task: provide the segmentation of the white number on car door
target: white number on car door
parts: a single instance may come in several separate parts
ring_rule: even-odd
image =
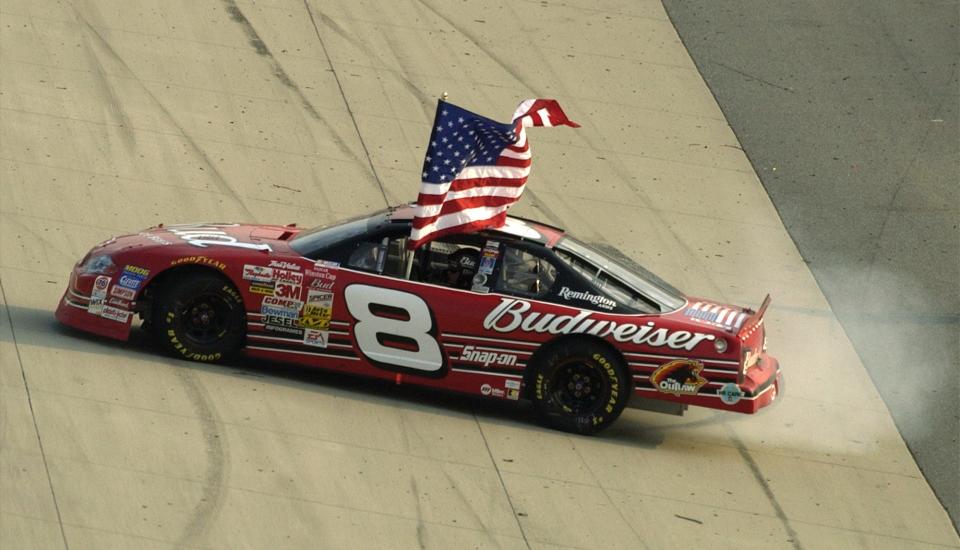
[[[354,319],[353,330],[358,348],[367,359],[379,366],[393,370],[411,369],[421,374],[439,376],[444,366],[444,358],[439,344],[434,335],[434,321],[427,303],[420,297],[411,293],[392,289],[360,284],[352,284],[345,289],[344,296],[348,311]]]

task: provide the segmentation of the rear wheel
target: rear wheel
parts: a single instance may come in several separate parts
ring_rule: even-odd
[[[215,274],[193,271],[176,275],[163,283],[154,303],[151,327],[160,345],[172,355],[200,362],[216,362],[232,356],[239,350],[243,340],[245,328],[245,314],[242,298],[229,281]]]
[[[629,399],[631,389],[625,366],[620,358],[609,348],[599,343],[586,340],[569,340],[553,347],[537,362],[531,397],[540,418],[546,425],[562,430],[582,434],[594,434],[604,429],[620,416]]]

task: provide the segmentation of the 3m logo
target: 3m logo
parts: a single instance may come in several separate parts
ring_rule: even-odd
[[[280,298],[287,298],[296,300],[300,300],[301,294],[301,286],[299,285],[287,283],[277,283],[274,292],[274,296]]]

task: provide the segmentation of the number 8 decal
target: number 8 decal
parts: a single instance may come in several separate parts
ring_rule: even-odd
[[[434,329],[433,319],[427,303],[417,295],[397,290],[353,283],[345,289],[344,297],[349,312],[355,320],[353,330],[357,345],[366,358],[381,367],[414,370],[427,375],[440,375],[444,365],[444,359],[439,343],[431,333]]]

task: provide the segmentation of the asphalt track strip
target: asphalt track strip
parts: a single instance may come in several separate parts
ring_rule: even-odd
[[[2,279],[0,279],[0,295],[3,299],[5,312],[7,320],[10,324],[10,328],[24,386],[31,415],[33,426],[43,463],[46,476],[50,491],[52,501],[56,512],[59,528],[65,550],[69,550],[69,545],[64,528],[59,504],[50,474],[49,467],[40,432],[37,422],[30,388],[24,368],[15,329]]]
[[[315,18],[309,4],[308,0],[304,0],[304,7],[309,17],[312,26],[323,51],[326,56],[327,62],[334,77],[344,105],[349,113],[353,127],[360,142],[363,148],[367,163],[383,197],[386,207],[391,205],[382,181],[375,167],[365,140],[357,122],[356,116],[347,98],[339,75],[333,63],[323,39]],[[232,3],[233,0],[227,0]]]

